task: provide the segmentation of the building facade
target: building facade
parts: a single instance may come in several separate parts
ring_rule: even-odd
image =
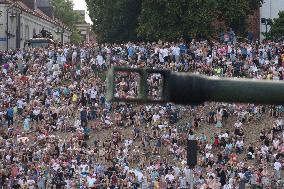
[[[255,10],[254,14],[250,15],[248,21],[249,23],[248,28],[248,32],[251,32],[254,41],[255,40],[259,40],[260,38],[260,25],[259,23],[261,22],[260,17],[260,9],[258,8],[259,9]]]
[[[83,40],[84,41],[88,43],[90,42],[90,27],[91,27],[89,23],[78,23],[77,25],[76,23],[76,28],[79,32]]]
[[[81,22],[80,22],[76,24],[76,28],[79,32],[83,40],[84,41],[88,43],[90,42],[91,29],[91,25],[85,21],[86,13],[86,11],[84,10],[76,10],[77,12],[81,17]]]
[[[55,41],[65,43],[70,42],[71,31],[70,31],[59,21],[54,19],[53,13],[53,9],[48,4],[48,0],[0,0],[0,51],[4,51],[10,49],[23,48],[26,40],[32,38],[35,34],[39,34],[42,28],[52,33]]]

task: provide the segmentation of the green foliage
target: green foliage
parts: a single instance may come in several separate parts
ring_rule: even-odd
[[[143,9],[139,18],[139,25],[138,30],[140,35],[147,39],[151,40],[156,39],[160,39],[175,40],[179,38],[200,37],[209,36],[212,32],[212,23],[214,19],[214,10],[216,5],[214,0],[194,0],[190,1],[186,0],[175,1],[167,0],[144,0],[142,5]]]
[[[185,15],[184,16],[184,25],[183,23],[184,29],[184,33],[193,37],[204,38],[209,37],[213,35],[214,31],[213,21],[215,20],[216,10],[217,4],[215,0],[193,0],[195,1],[190,1]]]
[[[98,36],[99,40],[111,42],[120,41],[135,40],[139,39],[156,40],[162,39],[167,40],[177,40],[178,38],[201,37],[209,37],[215,34],[217,28],[213,24],[217,21],[224,22],[226,28],[232,28],[236,33],[241,34],[246,33],[248,16],[254,12],[261,4],[263,0],[86,0],[91,17],[94,24],[93,29]]]
[[[75,26],[78,21],[80,21],[80,16],[77,12],[73,10],[74,5],[72,0],[51,0],[52,5],[55,7],[55,17],[59,19],[67,26],[71,29],[75,29]]]
[[[119,41],[136,40],[137,38],[137,34],[136,30],[138,23],[137,19],[140,12],[141,4],[141,0],[86,0],[90,16],[93,22],[93,29],[98,35],[98,40],[103,41],[114,42]]]
[[[269,38],[275,40],[284,39],[284,11],[280,12],[279,13],[279,18],[274,19],[271,25],[271,28],[269,33],[268,34],[267,38]]]
[[[242,35],[246,33],[247,25],[247,19],[249,15],[253,14],[254,11],[260,6],[263,1],[264,0],[218,0],[217,13],[217,18],[225,22],[226,26],[232,28],[237,34]]]
[[[82,38],[82,37],[79,32],[80,31],[75,30],[74,32],[73,30],[71,37],[70,35],[70,39],[71,43],[77,44],[81,43],[83,39]]]
[[[261,6],[264,1],[265,0],[248,0],[249,4],[249,7],[251,11],[251,13],[259,7]]]

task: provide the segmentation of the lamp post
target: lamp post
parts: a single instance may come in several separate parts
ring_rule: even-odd
[[[56,32],[55,32],[57,35],[56,40],[59,44],[59,40],[62,40],[60,39],[59,38],[60,33],[61,34],[60,28],[57,28]],[[61,38],[61,35],[60,37]]]
[[[261,22],[264,26],[265,24],[266,29],[265,30],[265,34],[267,38],[268,30],[268,25],[271,25],[272,21],[272,19],[268,18],[261,18]]]
[[[62,28],[61,35],[61,40],[62,46],[64,43],[64,34],[65,30],[63,26]]]
[[[61,30],[59,29],[61,28],[57,28],[56,34],[58,34],[59,35],[60,33],[60,38],[62,39],[60,39],[63,46],[64,42],[64,34],[65,30],[63,26]]]

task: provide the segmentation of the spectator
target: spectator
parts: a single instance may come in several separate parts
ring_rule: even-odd
[[[281,181],[282,160],[284,151],[283,139],[282,106],[262,106],[254,104],[220,103],[211,102],[196,106],[181,106],[173,104],[145,104],[111,103],[106,100],[105,70],[112,66],[124,66],[137,68],[148,67],[220,77],[283,80],[282,55],[284,51],[284,45],[275,42],[253,43],[237,42],[232,33],[223,36],[226,43],[211,41],[174,42],[113,44],[89,44],[75,45],[67,44],[57,48],[47,48],[12,50],[2,53],[2,64],[0,96],[0,119],[3,126],[0,131],[0,183],[2,188],[36,188],[50,188],[54,187],[79,188],[96,187],[105,188],[109,187],[158,188],[189,188],[189,169],[186,165],[186,142],[188,138],[198,139],[199,153],[198,165],[193,169],[195,188],[200,189],[208,187],[217,188],[240,188],[247,184],[254,188],[258,186],[283,188]],[[137,75],[117,74],[116,96],[136,96],[138,91]],[[150,94],[155,98],[159,98],[162,75],[154,74],[147,79],[151,86]],[[274,169],[274,175],[270,174]]]

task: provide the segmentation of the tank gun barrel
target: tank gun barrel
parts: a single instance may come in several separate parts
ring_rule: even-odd
[[[210,77],[201,75],[166,71],[167,70],[140,69],[136,69],[117,67],[112,67],[108,74],[108,95],[107,97],[109,101],[118,101],[144,103],[161,103],[172,102],[178,104],[199,104],[207,101],[222,102],[252,103],[259,104],[284,104],[284,82],[280,81],[255,80],[249,79],[235,79]],[[122,72],[135,73],[139,74],[140,78],[138,93],[137,97],[132,99],[116,97],[115,94],[115,81],[114,79],[117,72]],[[154,73],[161,74],[163,78],[162,83],[162,94],[160,100],[154,100],[148,97],[147,90],[148,92],[149,87],[147,83],[147,76]]]

